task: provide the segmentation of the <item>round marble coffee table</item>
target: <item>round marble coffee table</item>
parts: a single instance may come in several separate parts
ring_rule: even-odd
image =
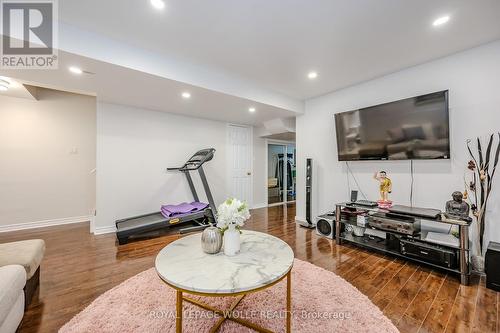
[[[182,332],[182,302],[186,301],[222,316],[211,330],[211,332],[217,331],[225,320],[231,320],[260,332],[271,332],[239,316],[232,316],[232,312],[243,298],[248,294],[268,288],[287,277],[286,331],[291,332],[291,271],[293,264],[294,254],[289,245],[280,239],[264,233],[244,230],[241,236],[241,249],[240,253],[232,257],[225,256],[222,252],[212,255],[204,253],[201,248],[201,233],[187,236],[171,243],[161,250],[156,259],[155,265],[158,274],[163,281],[177,291],[176,308],[176,332]],[[221,310],[184,296],[183,293],[213,297],[238,296],[231,306],[229,310]]]

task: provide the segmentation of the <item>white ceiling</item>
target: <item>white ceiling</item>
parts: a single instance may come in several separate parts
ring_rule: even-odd
[[[65,0],[59,2],[61,20],[70,25],[172,58],[177,58],[254,82],[265,88],[299,99],[305,99],[450,54],[500,38],[500,0],[415,0],[411,1],[393,0],[252,0],[165,0],[166,8],[162,11],[153,10],[148,0]],[[444,14],[452,16],[450,22],[438,28],[432,26],[433,20]],[[318,70],[319,78],[311,82],[305,77],[309,70]]]
[[[65,52],[59,50],[59,70],[0,70],[0,75],[15,79],[20,83],[84,94],[97,96],[97,101],[133,106],[145,109],[154,110],[227,122],[251,125],[257,125],[272,119],[284,117],[293,117],[297,113],[268,105],[175,81],[142,72]],[[76,65],[84,70],[95,74],[76,75],[69,72],[68,67]],[[181,94],[187,91],[193,96],[188,100],[182,99]],[[253,113],[248,112],[249,107],[255,107],[257,112]],[[19,89],[9,89],[8,95],[14,93]]]
[[[20,98],[24,98],[34,100],[36,99],[36,88],[29,86],[25,86],[21,83],[10,77],[6,76],[0,76],[0,80],[8,81],[9,85],[9,89],[6,91],[0,91],[0,96],[6,96]]]
[[[271,134],[273,135],[263,136],[263,138],[274,140],[291,141],[295,141],[296,139],[296,133],[294,132],[283,132],[285,133]]]

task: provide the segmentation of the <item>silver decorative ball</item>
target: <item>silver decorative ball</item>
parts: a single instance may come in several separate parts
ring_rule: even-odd
[[[201,239],[202,250],[206,253],[211,254],[215,254],[221,251],[222,243],[222,234],[219,228],[213,227],[208,227],[202,232]]]

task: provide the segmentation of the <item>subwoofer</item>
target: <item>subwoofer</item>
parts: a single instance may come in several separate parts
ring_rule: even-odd
[[[334,239],[335,237],[335,224],[334,217],[329,215],[324,215],[316,217],[316,233],[321,236],[326,237],[330,239]]]
[[[500,291],[500,243],[490,242],[487,249],[485,257],[486,287],[496,291]]]

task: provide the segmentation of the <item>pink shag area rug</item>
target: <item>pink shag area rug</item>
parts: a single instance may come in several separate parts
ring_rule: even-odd
[[[396,328],[370,300],[349,283],[335,274],[296,258],[292,273],[292,309],[293,313],[292,332],[399,332]],[[115,332],[175,332],[175,313],[176,295],[174,290],[162,282],[153,267],[131,278],[100,296],[85,309],[62,327],[59,333],[90,332],[108,333]],[[270,288],[256,293],[247,295],[236,308],[236,315],[275,332],[285,332],[286,279]],[[217,320],[217,315],[184,301],[183,332],[208,332]],[[193,299],[198,299],[219,309],[228,309],[234,298],[217,298],[192,296]],[[254,331],[226,319],[219,332],[254,332]]]

